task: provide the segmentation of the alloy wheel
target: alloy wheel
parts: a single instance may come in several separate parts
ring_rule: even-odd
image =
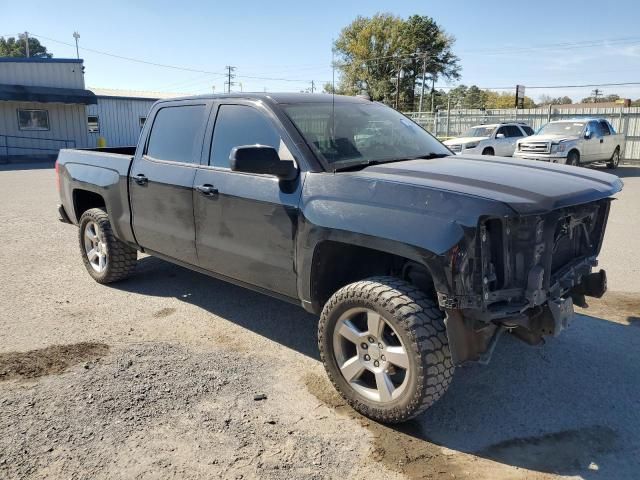
[[[384,317],[375,311],[367,308],[352,308],[343,313],[336,323],[333,335],[334,353],[338,368],[344,378],[354,390],[368,400],[383,403],[388,403],[398,398],[406,388],[410,373],[410,365],[409,356],[405,347],[397,333]]]
[[[107,247],[102,233],[97,223],[90,220],[85,226],[84,233],[84,243],[85,253],[90,264],[95,271],[99,273],[103,272],[107,267]]]

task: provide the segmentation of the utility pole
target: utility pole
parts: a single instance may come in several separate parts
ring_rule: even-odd
[[[591,93],[594,99],[594,103],[597,103],[598,101],[598,97],[603,95],[603,91],[597,88],[591,92]]]
[[[235,83],[231,80],[236,77],[235,76],[232,72],[236,70],[236,67],[232,66],[226,66],[227,71],[228,71],[227,75],[228,79],[225,83],[226,86],[227,84],[227,93],[231,93],[231,88]]]
[[[80,59],[79,54],[78,40],[80,37],[79,33],[76,31],[74,31],[73,36],[75,40],[76,51],[77,55],[77,59]]]
[[[423,57],[422,81],[419,105],[419,113],[421,113],[423,108],[423,101],[425,88],[426,74],[426,61],[427,57],[426,52]]]
[[[432,114],[434,112],[435,98],[435,76],[433,76],[432,79],[431,99],[431,110]]]
[[[314,93],[315,89],[315,85],[314,80],[311,80],[311,93]]]
[[[25,50],[26,54],[26,58],[28,58],[30,57],[29,44],[29,35],[27,31],[24,32]]]
[[[399,108],[399,101],[400,87],[401,69],[402,71],[401,66],[402,66],[400,60],[398,62],[398,67],[396,81],[396,90],[395,105],[395,109],[398,110]]]

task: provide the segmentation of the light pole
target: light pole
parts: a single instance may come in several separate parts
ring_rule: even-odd
[[[75,40],[76,51],[77,55],[77,59],[79,59],[79,53],[78,40],[80,37],[79,33],[76,31],[74,31],[73,36]]]

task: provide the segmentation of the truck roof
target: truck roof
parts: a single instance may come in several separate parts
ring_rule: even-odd
[[[599,117],[576,117],[578,118],[561,119],[557,120],[553,120],[548,123],[553,123],[572,122],[570,123],[580,122],[582,123],[592,121],[597,121],[606,120],[605,118]]]
[[[207,94],[203,95],[179,97],[170,99],[164,99],[160,101],[203,99],[240,98],[245,99],[268,100],[279,104],[302,103],[373,103],[365,98],[356,96],[335,95],[327,94],[295,93],[235,92],[225,94]]]

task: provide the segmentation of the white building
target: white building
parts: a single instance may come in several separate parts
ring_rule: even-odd
[[[86,147],[88,143],[86,120],[86,106],[97,103],[97,98],[93,93],[85,89],[82,61],[70,59],[8,58],[0,58],[0,159],[28,156],[33,158],[55,155],[60,148],[71,147]]]
[[[170,98],[178,95],[158,92],[133,91],[97,88],[90,87],[90,89],[97,97],[97,104],[87,105],[87,125],[89,145],[96,146],[99,137],[104,138],[108,147],[137,145],[139,134],[146,120],[148,112],[155,101],[162,98]]]
[[[97,88],[89,90],[84,87],[83,60],[51,58],[0,58],[0,162],[25,159],[54,158],[60,148],[73,148],[96,147],[101,136],[109,147],[135,145],[148,112],[155,100],[177,96],[174,94],[103,89]]]

